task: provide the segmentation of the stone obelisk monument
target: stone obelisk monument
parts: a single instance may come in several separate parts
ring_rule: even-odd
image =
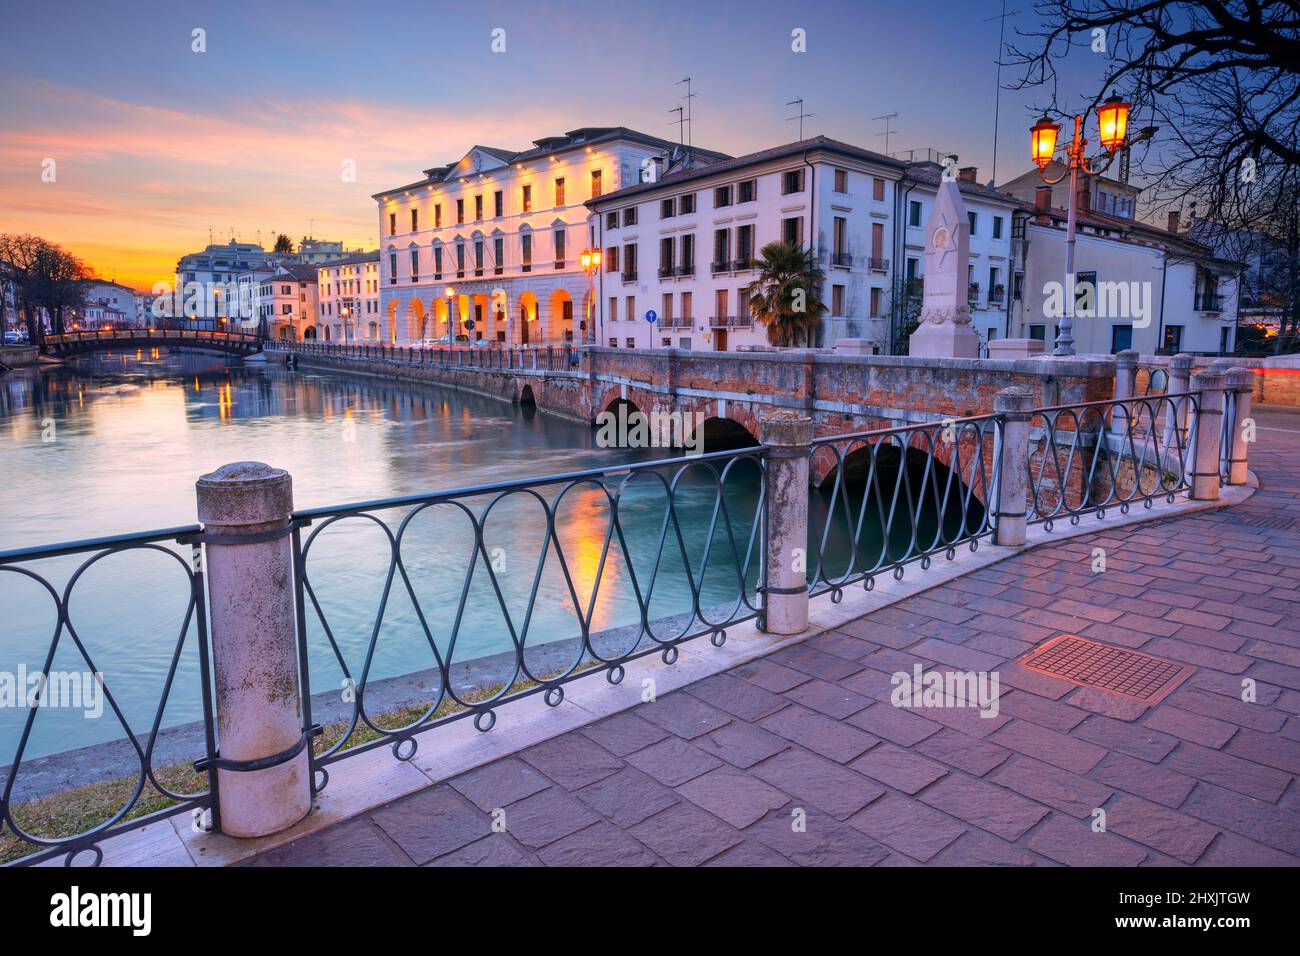
[[[912,356],[977,358],[979,353],[979,336],[971,329],[968,298],[969,222],[957,181],[945,181],[940,184],[934,206],[926,227],[924,293],[919,328],[910,337],[909,351]]]

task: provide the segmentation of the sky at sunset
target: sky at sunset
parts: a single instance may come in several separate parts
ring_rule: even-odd
[[[276,232],[343,240],[348,247],[375,247],[378,221],[371,193],[418,179],[422,169],[457,159],[474,143],[522,150],[537,138],[582,126],[623,125],[675,140],[672,107],[683,101],[678,79],[693,76],[694,143],[737,155],[798,138],[790,100],[805,97],[805,135],[824,134],[883,151],[881,114],[897,112],[890,150],[927,146],[955,152],[986,181],[992,158],[994,78],[1000,0],[916,0],[910,3],[479,3],[471,9],[440,3],[265,3],[41,2],[2,0],[4,30],[0,78],[0,232],[33,232],[69,247],[105,277],[144,289],[171,276],[178,256],[231,236],[271,246]],[[1003,92],[998,180],[1025,171],[1030,105],[1043,102],[1043,93]],[[1103,67],[1086,61],[1078,71],[1080,98],[1093,93]],[[807,32],[807,53],[791,52],[791,30]],[[206,30],[206,53],[191,52],[193,29]],[[492,30],[505,29],[506,53],[491,52]],[[340,171],[347,158],[356,162],[356,182],[344,182]],[[55,160],[55,182],[42,182],[44,160]],[[1008,20],[1011,26],[1033,26],[1026,11]]]

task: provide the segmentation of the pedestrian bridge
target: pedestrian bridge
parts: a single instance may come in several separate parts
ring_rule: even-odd
[[[261,351],[261,342],[258,335],[250,333],[189,329],[130,329],[79,331],[49,335],[44,340],[51,356],[69,356],[88,352],[130,348],[181,347],[209,350],[238,355],[250,355]]]

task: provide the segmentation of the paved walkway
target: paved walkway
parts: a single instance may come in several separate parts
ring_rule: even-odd
[[[1300,500],[1300,414],[1264,411],[1252,462],[1263,487],[1245,506],[1083,537],[1028,552],[822,635],[408,797],[254,859],[252,864],[533,865],[829,865],[1300,865]],[[1008,662],[1063,631],[1195,666],[1193,676],[1153,708],[1028,672]],[[889,703],[890,675],[917,662],[929,669],[999,670],[1003,692],[997,717],[983,718],[971,710],[897,709]],[[1108,571],[1091,574],[1093,548],[1107,549]],[[1256,702],[1241,700],[1244,677],[1256,681]],[[1105,809],[1106,833],[1092,831],[1093,809]],[[505,832],[493,832],[493,810],[504,811]],[[1296,519],[1294,528],[1266,527],[1277,519]]]

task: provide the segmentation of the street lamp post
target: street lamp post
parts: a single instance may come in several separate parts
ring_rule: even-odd
[[[589,280],[588,310],[587,325],[585,340],[588,345],[596,343],[595,326],[595,299],[594,294],[595,276],[600,267],[602,256],[600,250],[585,250],[580,257],[581,265]]]
[[[1069,186],[1062,314],[1053,354],[1066,356],[1075,354],[1073,332],[1073,317],[1075,286],[1074,255],[1075,251],[1078,177],[1081,170],[1085,175],[1095,175],[1105,171],[1125,141],[1129,105],[1117,96],[1111,96],[1097,108],[1099,139],[1108,152],[1100,165],[1085,158],[1084,151],[1088,142],[1082,135],[1083,114],[1075,114],[1073,140],[1066,148],[1068,170],[1054,179],[1045,174],[1046,166],[1052,162],[1061,126],[1045,115],[1031,129],[1031,155],[1039,170],[1040,179],[1049,185],[1056,185],[1069,176]]]
[[[448,340],[448,345],[449,349],[455,348],[455,341],[453,311],[456,293],[452,286],[446,286],[444,293],[447,304]]]

